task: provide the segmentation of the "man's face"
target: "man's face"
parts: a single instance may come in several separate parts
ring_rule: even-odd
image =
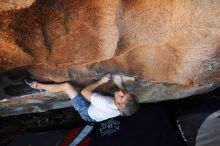
[[[127,92],[123,91],[116,91],[114,96],[115,100],[115,103],[117,107],[121,106],[122,104],[126,102],[129,96],[129,94]]]

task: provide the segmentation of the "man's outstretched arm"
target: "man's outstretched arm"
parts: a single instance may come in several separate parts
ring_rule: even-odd
[[[81,94],[89,101],[91,102],[91,97],[93,93],[94,90],[101,85],[106,83],[109,82],[110,78],[110,75],[105,75],[105,76],[101,78],[102,79],[94,83],[89,85],[83,89],[81,90]]]

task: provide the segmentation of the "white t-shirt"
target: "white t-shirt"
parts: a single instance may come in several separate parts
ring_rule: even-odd
[[[110,96],[105,96],[95,93],[93,93],[91,97],[91,104],[88,110],[88,113],[90,117],[98,122],[101,121],[114,117],[121,115],[117,107],[114,102],[113,98],[109,97]]]

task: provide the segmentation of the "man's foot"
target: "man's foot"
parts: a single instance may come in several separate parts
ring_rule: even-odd
[[[38,82],[33,80],[30,78],[24,78],[24,82],[30,86],[31,88],[38,89]]]

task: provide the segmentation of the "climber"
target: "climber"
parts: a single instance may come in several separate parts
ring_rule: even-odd
[[[68,95],[71,100],[69,101],[71,105],[75,108],[76,111],[78,111],[81,117],[88,122],[98,122],[114,117],[121,115],[124,116],[129,116],[133,114],[138,110],[139,106],[138,100],[136,96],[133,94],[129,93],[123,89],[122,81],[124,76],[118,75],[113,75],[112,77],[109,75],[105,75],[98,81],[89,85],[83,89],[82,88],[81,93],[78,93],[74,87],[69,83],[53,84],[46,84],[40,83],[29,78],[25,78],[25,82],[33,88],[35,89],[44,90],[51,92],[60,92],[60,91],[64,92]],[[119,89],[119,90],[115,92],[113,97],[108,96],[104,96],[100,94],[94,92],[95,89],[101,85],[107,83],[112,79],[114,83]]]

